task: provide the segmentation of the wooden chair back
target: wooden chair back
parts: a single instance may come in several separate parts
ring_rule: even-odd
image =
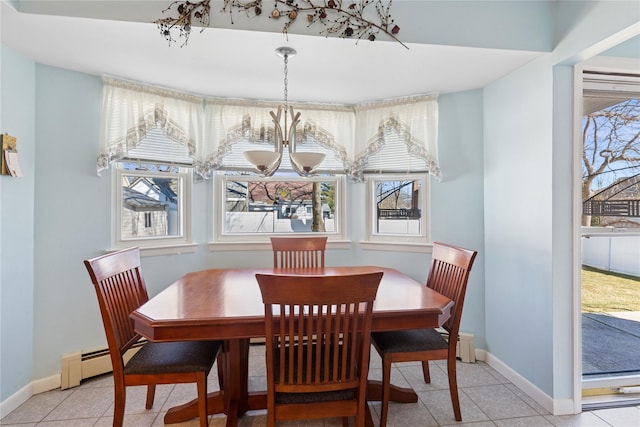
[[[122,427],[124,423],[124,415],[126,403],[126,386],[147,385],[146,409],[152,409],[157,384],[196,383],[198,394],[197,414],[201,427],[208,426],[207,389],[207,376],[219,353],[222,345],[220,341],[199,341],[149,342],[143,343],[125,364],[124,353],[140,340],[141,336],[135,332],[130,314],[149,299],[141,269],[139,248],[129,248],[84,261],[97,295],[113,368],[114,388],[114,410],[113,427]],[[166,413],[165,420],[170,417],[170,413]]]
[[[314,276],[256,275],[265,306],[268,417],[275,419],[316,418],[355,415],[357,420],[364,420],[370,341],[372,310],[382,272],[368,274],[337,276]],[[321,392],[336,392],[350,389],[354,391],[347,404],[336,402],[315,402],[311,395]],[[276,402],[276,395],[291,393],[308,395],[293,400],[298,403]]]
[[[96,291],[111,357],[114,374],[122,374],[124,353],[142,337],[134,331],[134,324],[128,315],[149,299],[145,283],[141,271],[139,248],[130,248],[98,257],[84,262]]]
[[[434,242],[431,261],[427,282],[427,286],[454,301],[454,305],[451,317],[447,321],[443,326],[456,341],[457,338],[468,280],[468,278],[477,253],[478,252],[442,243]]]
[[[307,237],[271,237],[271,241],[274,259],[274,268],[287,268],[291,269],[300,268],[323,268],[325,264],[325,252],[327,236],[311,236]]]

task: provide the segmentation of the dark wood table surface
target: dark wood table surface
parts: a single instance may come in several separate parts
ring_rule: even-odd
[[[378,291],[373,311],[372,331],[377,331],[440,327],[449,317],[453,301],[394,269],[371,266],[356,266],[351,267],[330,267],[308,270],[293,270],[262,268],[227,269],[211,269],[186,274],[131,314],[137,332],[152,341],[198,340],[224,340],[223,356],[218,359],[219,373],[222,377],[223,391],[209,392],[208,405],[209,413],[226,413],[228,426],[235,426],[239,416],[250,410],[266,408],[266,392],[248,392],[248,366],[249,338],[264,337],[264,308],[255,274],[287,274],[300,275],[302,280],[309,275],[340,275],[359,274],[380,271],[384,272]],[[172,408],[165,415],[165,423],[176,423],[197,417],[197,400]],[[394,387],[390,399],[400,402],[417,402],[417,396],[412,389]],[[380,400],[381,384],[377,381],[368,381],[367,400]]]

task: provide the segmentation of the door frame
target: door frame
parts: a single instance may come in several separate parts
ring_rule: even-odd
[[[635,375],[603,378],[584,381],[582,377],[582,324],[581,301],[582,233],[581,227],[582,205],[581,187],[582,167],[581,161],[582,153],[582,143],[581,126],[583,111],[583,73],[584,69],[604,71],[624,71],[637,73],[637,59],[629,58],[605,57],[593,57],[574,66],[574,129],[573,136],[574,140],[573,149],[573,206],[572,210],[573,220],[573,253],[572,257],[573,283],[573,320],[574,328],[572,341],[573,345],[574,387],[574,413],[580,413],[586,408],[600,405],[599,403],[583,404],[583,391],[585,383],[589,384],[589,389],[618,387],[635,385],[640,384],[640,375]],[[608,401],[602,404],[608,406],[625,405],[635,402],[639,399],[610,394],[608,399],[602,397],[601,401]]]

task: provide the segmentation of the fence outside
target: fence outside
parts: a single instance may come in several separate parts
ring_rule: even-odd
[[[640,233],[617,229],[598,227],[583,227],[582,232],[582,264],[598,269],[640,277]]]

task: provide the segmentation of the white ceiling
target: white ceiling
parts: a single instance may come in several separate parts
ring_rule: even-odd
[[[378,40],[374,42],[291,34],[287,38],[281,33],[208,28],[203,32],[194,31],[187,46],[181,48],[178,43],[169,47],[153,23],[19,13],[2,0],[1,7],[1,43],[39,63],[96,75],[103,75],[132,80],[201,95],[271,100],[281,100],[283,96],[283,60],[273,53],[278,46],[287,45],[295,48],[299,54],[289,61],[289,100],[350,104],[373,100],[421,94],[456,92],[483,87],[539,56],[540,52],[418,44],[407,44],[409,50],[396,42]]]

